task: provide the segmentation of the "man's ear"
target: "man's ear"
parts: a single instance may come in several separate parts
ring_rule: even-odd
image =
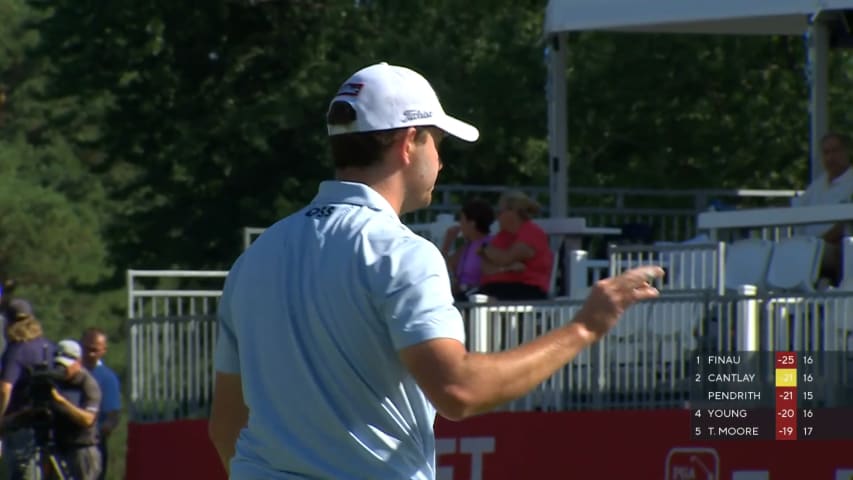
[[[417,130],[413,127],[409,127],[401,134],[395,143],[395,149],[398,149],[398,154],[404,165],[408,165],[411,160],[411,154],[416,145],[415,138],[417,134]]]

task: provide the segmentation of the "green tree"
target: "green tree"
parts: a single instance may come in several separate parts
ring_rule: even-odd
[[[99,177],[89,169],[96,158],[75,146],[92,138],[95,128],[80,122],[66,121],[70,129],[62,130],[55,127],[57,118],[83,118],[79,106],[68,99],[45,99],[51,63],[48,58],[33,56],[29,53],[39,44],[40,36],[29,26],[40,18],[24,1],[14,0],[0,5],[0,16],[8,20],[5,28],[0,31],[0,81],[3,93],[0,109],[0,217],[0,272],[18,279],[21,290],[35,305],[37,315],[55,332],[75,323],[71,320],[96,313],[91,306],[95,300],[86,295],[96,289],[109,272],[106,262],[106,244],[102,236],[102,218],[98,212],[107,202]]]

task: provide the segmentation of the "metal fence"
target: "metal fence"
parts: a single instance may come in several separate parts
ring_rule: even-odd
[[[801,192],[794,190],[760,190],[732,189],[692,190],[623,188],[571,187],[569,195],[569,206],[567,216],[585,218],[589,227],[607,227],[640,224],[648,227],[654,239],[665,241],[684,241],[697,235],[696,216],[710,208],[730,209],[741,208],[755,208],[790,205],[790,199]],[[480,197],[496,204],[500,194],[508,188],[518,189],[540,202],[544,209],[542,216],[548,216],[549,195],[547,187],[526,186],[522,187],[509,187],[502,185],[437,185],[435,191],[432,204],[427,208],[404,215],[402,220],[407,224],[425,224],[433,222],[442,214],[456,215],[467,199]],[[243,229],[244,248],[248,246],[264,229],[250,226]]]
[[[629,224],[642,224],[650,226],[656,240],[680,241],[696,236],[696,215],[711,208],[721,209],[754,208],[790,205],[790,199],[801,192],[794,190],[706,189],[679,190],[673,189],[576,187],[570,187],[568,216],[586,218],[588,227],[619,226]],[[403,220],[407,223],[419,224],[432,222],[440,214],[455,214],[466,200],[476,196],[495,202],[507,186],[499,185],[438,185],[431,206],[426,209],[406,215]],[[515,187],[540,202],[545,209],[543,215],[547,216],[548,199],[549,193],[546,187],[528,187]]]
[[[130,415],[134,420],[188,418],[207,415],[212,391],[212,354],[215,343],[216,324],[215,311],[227,271],[151,271],[129,270],[127,274],[128,288],[129,349],[130,367]]]
[[[832,360],[820,363],[824,374],[816,376],[817,386],[834,394],[824,396],[829,401],[849,393],[853,384],[853,292],[828,292],[798,296],[756,295],[747,289],[736,295],[697,294],[669,295],[631,307],[607,337],[585,351],[526,396],[503,406],[508,411],[602,409],[625,408],[635,409],[684,407],[690,400],[691,363],[699,352],[724,352],[792,350],[803,352],[833,352]],[[135,422],[204,417],[208,414],[213,384],[212,360],[216,334],[216,319],[211,310],[179,313],[171,310],[194,299],[203,306],[210,292],[145,289],[131,292],[134,308],[130,309],[131,388],[130,413]],[[490,352],[511,348],[570,322],[583,304],[578,300],[522,303],[473,303],[459,304],[466,326],[467,346],[471,351]],[[225,272],[215,272],[207,281]]]

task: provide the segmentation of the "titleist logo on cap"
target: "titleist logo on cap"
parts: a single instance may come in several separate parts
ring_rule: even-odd
[[[407,122],[422,119],[427,119],[432,117],[433,113],[428,111],[414,110],[407,110],[403,112],[403,121]]]

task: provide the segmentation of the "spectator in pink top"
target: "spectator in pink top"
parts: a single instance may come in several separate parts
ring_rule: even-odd
[[[483,260],[482,269],[481,287],[478,292],[498,300],[535,300],[548,298],[553,259],[547,235],[531,218],[539,214],[540,208],[538,204],[520,191],[509,191],[500,198],[497,217],[501,231],[479,251]]]
[[[481,199],[472,199],[462,207],[459,217],[459,223],[451,227],[446,231],[441,250],[447,260],[448,267],[451,274],[452,289],[454,297],[457,301],[468,301],[467,294],[480,285],[481,269],[481,259],[477,252],[490,238],[489,234],[491,225],[494,220],[494,213],[490,204]],[[452,247],[460,233],[464,241],[460,247],[451,252]]]

